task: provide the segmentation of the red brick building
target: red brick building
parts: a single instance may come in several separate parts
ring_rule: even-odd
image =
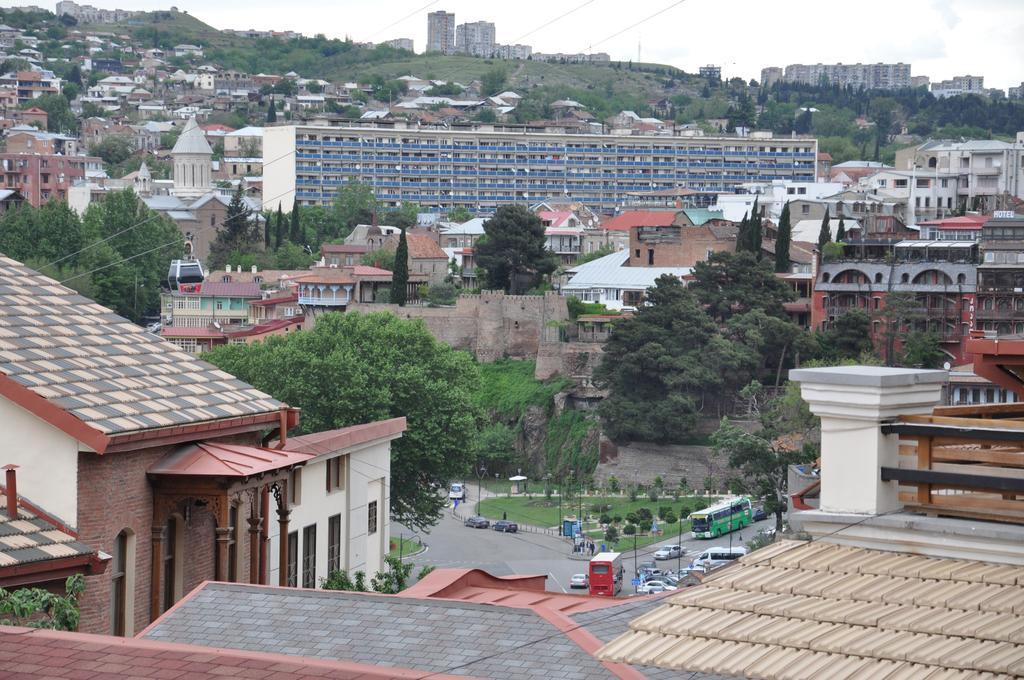
[[[65,156],[53,154],[0,153],[0,189],[10,189],[18,191],[33,207],[38,207],[52,198],[66,201],[69,187],[77,180],[85,177],[87,169],[102,169],[102,161],[98,157],[76,156]]]

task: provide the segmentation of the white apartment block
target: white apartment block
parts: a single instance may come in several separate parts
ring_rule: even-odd
[[[1024,198],[1024,132],[1018,132],[1014,143],[992,140],[973,140],[964,142],[942,141],[930,141],[916,147],[901,150],[896,153],[895,170],[910,170],[916,167],[957,176],[957,201],[969,210],[976,210],[989,213],[995,210],[1011,208],[1010,198]]]
[[[56,16],[68,15],[74,18],[80,23],[90,24],[95,23],[116,23],[126,20],[143,13],[138,11],[115,9],[111,10],[99,8],[89,5],[80,5],[70,0],[62,0],[56,3]]]
[[[963,76],[956,76],[951,79],[930,84],[932,95],[938,98],[946,98],[966,94],[985,94],[984,81],[984,76],[976,76],[967,75]]]
[[[844,86],[863,87],[867,89],[897,89],[911,87],[911,65],[903,63],[889,64],[814,64],[814,65],[792,64],[785,68],[784,78],[785,82],[817,85],[823,81]]]
[[[383,45],[397,49],[408,50],[406,51],[414,52],[414,43],[412,39],[406,38],[399,38],[390,40],[384,42]]]
[[[495,50],[496,42],[495,38],[496,34],[495,24],[491,22],[480,21],[457,25],[456,34],[456,53],[487,58],[491,58]]]
[[[629,199],[630,192],[661,190],[684,186],[707,195],[737,191],[743,183],[779,180],[815,182],[817,139],[805,137],[777,137],[762,131],[747,137],[723,136],[565,134],[530,130],[520,126],[424,127],[391,121],[377,124],[334,126],[277,126],[265,128],[263,140],[264,158],[280,159],[263,167],[265,208],[290,210],[296,199],[303,205],[330,205],[339,187],[354,178],[372,187],[379,201],[392,205],[413,201],[430,210],[446,210],[462,205],[479,214],[492,212],[499,206],[569,196],[595,210],[611,213]]]
[[[531,45],[515,44],[513,45],[496,45],[494,51],[493,57],[508,60],[526,60],[531,58],[533,51]]]
[[[455,33],[456,29],[454,12],[436,11],[428,14],[428,32],[426,52],[437,52],[450,55],[455,52]]]
[[[317,454],[303,466],[294,470],[289,479],[287,492],[290,511],[289,525],[288,585],[316,588],[331,571],[364,572],[368,579],[384,568],[390,541],[389,503],[390,499],[390,460],[391,442],[401,436],[406,427],[406,418],[402,417],[326,432],[287,438],[285,449]],[[269,524],[270,555],[279,555],[280,527],[276,521]],[[270,560],[270,583],[279,583],[279,561]]]
[[[905,205],[904,223],[910,225],[925,220],[939,219],[955,214],[959,204],[959,175],[953,172],[923,169],[900,170],[896,169],[886,169],[862,179],[860,185],[875,194],[893,199]]]
[[[1012,87],[1008,88],[1007,95],[1009,99],[1024,99],[1024,81],[1018,87]]]

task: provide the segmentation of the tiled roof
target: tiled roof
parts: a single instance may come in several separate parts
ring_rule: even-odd
[[[407,242],[409,254],[412,259],[443,259],[447,260],[447,256],[437,243],[429,237],[417,235],[407,235]]]
[[[674,211],[633,210],[627,211],[603,221],[601,225],[602,229],[617,231],[628,231],[631,227],[644,226],[668,226],[673,223],[676,215]]]
[[[95,550],[45,520],[38,517],[19,504],[18,517],[13,521],[7,514],[6,507],[0,506],[0,579],[4,576],[5,571],[17,566],[64,558],[85,557],[95,554]]]
[[[60,427],[80,438],[82,424],[105,445],[109,437],[147,430],[278,412],[283,404],[229,374],[186,353],[105,308],[13,260],[0,256],[0,374],[46,401],[25,406],[41,417],[63,411]]]
[[[302,452],[233,444],[224,444],[216,442],[199,442],[180,447],[148,469],[148,474],[167,475],[208,476],[234,478],[246,477],[305,463],[311,458],[312,454]]]
[[[429,677],[426,673],[391,667],[386,668],[354,663],[245,650],[212,650],[208,647],[154,642],[146,640],[48,630],[21,628],[0,625],[0,676],[22,678],[26,680],[61,678],[106,678],[216,680],[227,678],[271,678],[275,680],[309,680],[316,677],[331,680],[410,680]],[[429,674],[430,680],[455,680],[459,676]]]
[[[201,645],[216,648],[219,655],[226,649],[257,650],[328,659],[506,680],[585,680],[614,677],[611,672],[546,619],[531,610],[433,599],[417,599],[376,594],[252,586],[238,584],[206,583],[156,621],[141,636],[147,640]]]
[[[388,437],[401,436],[407,426],[405,416],[389,419],[287,438],[284,450],[300,452],[314,456],[338,451],[345,448],[350,448],[377,439]]]
[[[611,661],[652,665],[678,671],[706,672],[757,678],[992,678],[1024,675],[1024,567],[862,549],[821,542],[784,541],[750,554],[700,585],[667,598],[666,604],[630,622],[630,630],[602,648],[597,657]]]
[[[368,246],[364,245],[346,244],[322,244],[321,249],[322,253],[345,253],[360,254],[368,252]]]

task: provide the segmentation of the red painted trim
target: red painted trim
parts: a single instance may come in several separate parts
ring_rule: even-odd
[[[95,553],[52,559],[0,568],[0,587],[8,587],[61,579],[77,573],[82,573],[86,575],[96,575],[104,572],[109,559],[100,559]]]
[[[218,437],[262,430],[277,424],[280,418],[278,410],[267,413],[199,423],[128,433],[113,438],[105,453],[121,452],[191,441],[201,438]],[[297,412],[294,417],[296,424],[298,420]]]
[[[813,482],[808,486],[802,490],[791,495],[792,503],[793,508],[797,510],[812,510],[815,508],[807,504],[803,499],[806,494],[820,487],[820,479]]]
[[[85,444],[99,453],[106,451],[110,438],[73,415],[4,374],[0,374],[0,396],[4,397],[78,441]]]
[[[556,628],[584,651],[596,659],[610,672],[622,680],[645,680],[646,676],[630,666],[625,664],[603,661],[597,659],[597,652],[605,644],[580,624],[575,622],[562,612],[542,607],[531,608],[535,613]],[[629,601],[634,604],[635,599]],[[625,605],[625,600],[620,603]]]

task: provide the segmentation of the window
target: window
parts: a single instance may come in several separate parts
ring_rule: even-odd
[[[314,524],[303,528],[303,540],[302,581],[303,588],[315,588],[316,554],[316,525]]]
[[[289,498],[293,506],[298,506],[301,502],[301,478],[302,468],[295,468],[289,472],[287,488],[288,486]]]
[[[368,518],[367,533],[371,535],[377,533],[378,523],[378,505],[377,501],[370,501],[368,504]]]
[[[329,517],[328,522],[328,574],[340,570],[341,542],[341,514]]]
[[[916,188],[930,188],[930,180],[926,178],[917,178],[916,181]]]
[[[810,210],[810,206],[807,204],[803,204],[805,205],[801,205],[801,214],[805,214],[803,215],[809,214]]]
[[[346,456],[337,456],[327,461],[326,468],[326,489],[328,493],[340,490],[344,490],[345,482],[345,476],[344,471]]]
[[[949,180],[947,179],[941,179],[940,182],[940,186],[943,188],[948,188],[948,184]]]
[[[165,531],[165,538],[163,558],[163,607],[166,612],[181,596],[182,590],[182,573],[181,564],[184,534],[184,524],[181,517],[173,514],[168,520]]]
[[[118,636],[127,636],[133,634],[133,608],[130,595],[134,595],[134,534],[128,529],[123,529],[114,540],[111,567],[111,634]]]
[[[287,571],[287,585],[291,587],[297,586],[298,547],[298,531],[288,533],[288,548]]]
[[[216,301],[215,302],[215,307],[217,311],[223,310],[223,302],[222,300],[218,300]]]
[[[893,185],[894,183],[894,188],[908,188],[908,179],[895,179]]]
[[[640,258],[640,249],[635,249],[635,256],[636,258]]]
[[[878,187],[881,188],[885,188],[887,184],[887,180],[885,179],[879,179],[878,182]]]
[[[647,259],[647,263],[649,266],[654,264],[654,250],[652,249],[648,249],[647,254],[648,255]]]

